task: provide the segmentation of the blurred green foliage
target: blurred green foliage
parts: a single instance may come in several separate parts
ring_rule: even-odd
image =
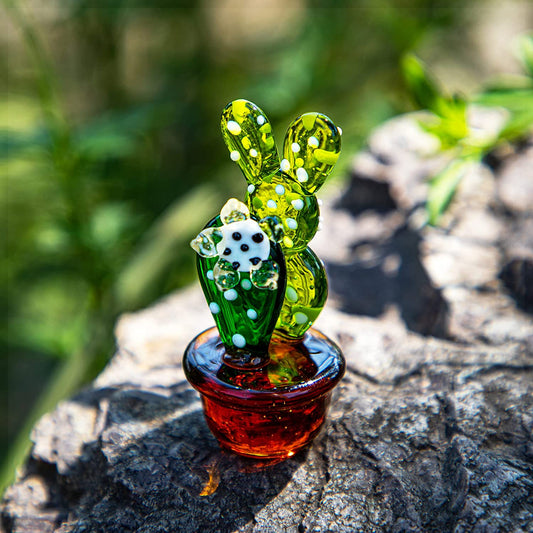
[[[343,153],[335,171],[340,178],[371,128],[408,107],[400,66],[402,56],[428,43],[451,40],[464,20],[463,1],[415,0],[400,7],[393,0],[359,1],[335,3],[324,0],[251,2],[213,1],[209,2],[76,0],[43,4],[4,0],[2,67],[9,73],[0,79],[0,171],[2,212],[7,215],[6,253],[1,260],[3,308],[9,320],[0,337],[5,352],[3,373],[9,380],[8,408],[0,414],[9,436],[0,443],[4,451],[12,443],[1,482],[6,484],[28,447],[28,432],[38,416],[99,372],[113,351],[112,327],[119,313],[143,306],[193,279],[194,254],[186,247],[189,240],[229,195],[243,196],[244,182],[230,161],[219,131],[219,113],[230,100],[243,97],[254,101],[266,111],[273,124],[287,125],[299,113],[314,110],[323,111],[343,127]],[[435,108],[448,125],[440,130],[450,145],[463,134],[453,116],[462,114],[460,101],[443,101],[433,88],[420,88],[424,107]],[[411,62],[412,85],[428,83],[415,60]],[[531,49],[526,47],[528,65],[531,70]],[[484,98],[498,98],[494,91]]]
[[[479,164],[486,155],[504,143],[517,140],[533,133],[533,33],[517,38],[517,51],[523,66],[524,74],[490,84],[469,98],[458,95],[448,95],[433,78],[423,63],[412,54],[405,55],[402,62],[403,73],[417,106],[429,112],[419,120],[424,129],[439,138],[441,150],[452,153],[451,162],[439,173],[431,179],[427,202],[427,211],[428,223],[436,225],[453,198],[462,179],[472,164]],[[493,131],[486,132],[481,137],[469,118],[469,112],[473,106],[481,106],[499,111],[502,116],[501,124]]]

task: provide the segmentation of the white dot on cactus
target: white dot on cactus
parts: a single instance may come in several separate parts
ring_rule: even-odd
[[[293,230],[297,229],[298,225],[296,220],[292,218],[287,218],[286,221],[287,227],[292,230]]]
[[[207,279],[212,280],[214,280],[214,275],[212,270],[208,270],[206,274]]]
[[[280,167],[282,171],[287,172],[290,170],[290,164],[288,160],[287,159],[283,159],[280,164]]]
[[[341,127],[337,127],[337,129],[340,135],[342,135],[343,131],[342,131]]]
[[[277,207],[277,205],[275,201],[273,200],[268,200],[267,205],[268,208],[271,209],[276,209]]]
[[[255,186],[252,184],[251,184],[247,187],[248,193],[252,194],[255,190]]]
[[[240,159],[240,155],[238,151],[233,151],[230,153],[230,157],[232,161],[238,161]]]
[[[317,198],[317,202],[320,207],[321,205],[322,207],[323,203],[322,199]]]
[[[252,286],[252,285],[251,281],[247,279],[243,279],[241,282],[241,287],[246,290],[250,290]]]
[[[289,301],[294,303],[295,302],[298,300],[298,296],[297,292],[293,287],[289,286],[287,286],[286,292],[286,296]]]
[[[318,140],[315,136],[311,136],[308,140],[308,145],[313,148],[317,148],[319,146],[319,142]]]
[[[294,208],[294,209],[299,210],[303,209],[304,205],[304,203],[302,199],[295,199],[297,200],[293,200],[291,203]]]
[[[224,295],[225,299],[229,301],[232,301],[238,298],[238,293],[234,290],[236,289],[230,289],[226,291],[225,290]]]
[[[235,346],[239,348],[243,348],[246,344],[246,339],[240,334],[234,334],[232,337],[232,341]]]
[[[258,153],[255,149],[251,148],[249,152],[251,157],[257,157]]]
[[[228,131],[232,134],[235,135],[237,135],[241,133],[241,128],[239,124],[237,122],[233,121],[228,121],[227,126]]]
[[[298,168],[296,172],[297,177],[298,181],[302,182],[306,182],[308,179],[308,175],[305,169],[303,168]]]
[[[258,314],[257,313],[254,309],[248,309],[247,312],[247,316],[252,320],[258,319],[257,318]]]
[[[309,321],[308,316],[304,313],[300,312],[296,312],[294,315],[295,322],[298,324],[303,324]]]
[[[275,187],[275,192],[279,195],[281,196],[282,195],[285,193],[285,189],[283,185],[279,184]]]
[[[292,143],[291,148],[292,152],[297,153],[300,151],[300,145],[297,143]]]
[[[259,125],[262,126],[265,122],[266,120],[264,116],[263,115],[259,115],[256,120]]]
[[[210,302],[212,303],[209,303],[209,307],[212,314],[217,314],[220,312],[220,308],[218,304],[214,302]]]

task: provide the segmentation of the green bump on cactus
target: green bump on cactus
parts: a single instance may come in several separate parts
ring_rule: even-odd
[[[328,287],[326,274],[321,261],[309,247],[300,252],[286,256],[287,284],[284,301],[277,325],[277,331],[281,336],[296,339],[302,337],[307,330],[319,315],[327,299]]]

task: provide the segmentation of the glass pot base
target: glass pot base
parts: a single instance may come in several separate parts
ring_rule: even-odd
[[[218,334],[217,329],[213,327],[198,335],[189,345],[185,352],[183,363],[187,378],[193,387],[200,392],[207,424],[222,446],[242,455],[259,458],[281,458],[290,457],[313,440],[323,425],[331,397],[332,390],[342,377],[345,370],[345,362],[339,347],[317,330],[309,330],[300,343],[289,343],[280,338],[273,338],[269,346],[270,362],[266,365],[253,370],[236,368],[223,363],[226,352]]]

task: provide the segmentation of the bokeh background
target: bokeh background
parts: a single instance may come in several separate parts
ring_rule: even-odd
[[[1,331],[3,391],[0,449],[5,460],[3,484],[26,449],[28,432],[36,417],[95,376],[113,353],[113,326],[118,314],[139,308],[194,280],[194,255],[188,248],[189,240],[229,195],[243,196],[245,182],[229,157],[218,128],[221,109],[231,100],[244,97],[262,106],[272,121],[279,145],[289,122],[300,113],[319,109],[343,128],[343,150],[329,187],[341,188],[352,159],[372,128],[393,116],[415,108],[401,72],[402,58],[411,51],[421,57],[450,92],[473,93],[491,80],[521,72],[514,50],[514,38],[533,27],[533,7],[528,1],[387,0],[340,2],[317,0],[206,0],[197,2],[122,0],[5,0],[0,6],[0,150],[1,210],[4,217],[1,296],[6,322]]]

